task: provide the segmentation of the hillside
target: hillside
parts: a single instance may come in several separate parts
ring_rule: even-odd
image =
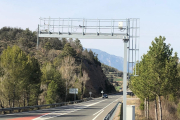
[[[119,71],[123,71],[123,64],[124,60],[123,57],[113,55],[109,54],[106,52],[102,51],[98,49],[95,49],[87,48],[89,51],[91,49],[94,53],[98,54],[98,58],[100,61],[100,62],[112,67],[113,67],[119,70]],[[129,71],[132,72],[132,64],[129,64]]]
[[[77,99],[80,99],[84,97],[89,97],[89,93],[91,90],[93,98],[101,95],[100,91],[102,90],[106,93],[114,92],[115,89],[108,80],[108,79],[103,72],[101,65],[96,55],[94,55],[92,51],[83,50],[81,45],[80,40],[67,39],[63,38],[61,39],[53,38],[40,38],[40,42],[39,49],[36,49],[36,32],[31,31],[28,29],[24,30],[19,28],[9,28],[5,27],[0,29],[0,49],[1,59],[9,59],[11,64],[8,63],[6,66],[0,66],[1,69],[5,71],[0,77],[4,80],[1,87],[8,81],[13,84],[6,84],[15,88],[19,88],[18,92],[11,96],[11,93],[13,93],[13,89],[6,93],[2,92],[8,88],[3,87],[0,91],[0,101],[1,107],[10,107],[23,106],[41,104],[46,104],[59,102],[64,101],[73,100],[73,95],[68,93],[68,88],[78,88],[78,92]],[[22,71],[24,69],[24,71],[29,70],[28,68],[29,62],[27,65],[27,67],[21,66],[21,62],[19,60],[18,63],[20,65],[16,65],[17,63],[6,57],[12,57],[16,59],[23,56],[22,62],[28,62],[29,59],[37,59],[36,65],[39,66],[40,71],[33,79],[37,79],[35,83],[28,83],[36,86],[36,90],[30,87],[27,89],[28,84],[24,84],[24,88],[21,87],[21,84],[27,82],[27,80],[32,81],[32,76],[26,78],[27,73]],[[11,73],[12,69],[16,71],[17,69],[22,72],[22,75]],[[5,56],[9,54],[6,49],[12,53],[11,56]],[[11,76],[13,75],[12,79],[7,79],[7,76]],[[14,65],[24,68],[13,68]],[[2,97],[7,94],[10,94],[10,97]],[[11,70],[9,66],[9,65],[13,65]],[[10,81],[16,81],[16,85],[12,82]],[[35,71],[30,71],[34,74]],[[26,90],[28,92],[22,92]],[[12,102],[14,104],[9,104]],[[18,58],[16,56],[20,56]]]
[[[101,65],[103,72],[106,76],[107,77],[109,82],[115,87],[116,91],[120,91],[122,87],[123,79],[122,81],[123,76],[123,72],[118,70],[118,69],[112,67],[104,64],[102,62]]]

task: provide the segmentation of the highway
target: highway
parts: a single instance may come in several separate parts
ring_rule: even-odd
[[[71,120],[103,120],[104,118],[111,110],[117,103],[119,101],[121,102],[123,98],[122,93],[118,93],[118,94],[107,96],[110,98],[104,98],[106,99],[100,98],[96,98],[92,100],[85,102],[78,103],[76,104],[72,104],[67,106],[63,106],[54,108],[38,110],[34,111],[17,113],[11,114],[0,115],[0,120],[48,120]]]

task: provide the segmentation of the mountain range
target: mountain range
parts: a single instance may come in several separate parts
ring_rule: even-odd
[[[91,50],[90,49],[96,54],[98,54],[98,58],[100,62],[112,67],[113,67],[119,70],[119,71],[123,71],[123,66],[124,58],[119,56],[112,55],[106,52],[102,51],[98,49],[87,48],[87,50]],[[132,64],[130,64],[129,67],[129,72],[132,72]]]

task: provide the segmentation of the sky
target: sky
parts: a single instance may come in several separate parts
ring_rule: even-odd
[[[177,57],[180,57],[180,46],[179,48],[180,42],[180,0],[25,0],[27,1],[21,0],[0,0],[0,28],[5,26],[16,27],[24,29],[28,28],[33,31],[36,30],[39,23],[39,17],[49,18],[47,17],[56,18],[72,18],[103,19],[117,19],[136,18],[140,18],[140,37],[139,44],[140,42],[139,53],[139,57],[147,53],[151,44],[155,37],[159,37],[160,35],[166,37],[166,43],[168,44],[170,43],[175,52],[179,53]],[[122,40],[114,39],[113,40],[109,39],[93,39],[89,40],[85,39],[81,41],[83,47],[88,48],[99,49],[113,55],[124,57],[123,49],[124,44]]]

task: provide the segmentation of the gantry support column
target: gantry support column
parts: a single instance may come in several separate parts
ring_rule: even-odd
[[[126,120],[126,101],[127,87],[127,44],[129,40],[130,39],[125,39],[127,38],[123,39],[124,43],[124,59],[123,74],[123,120]]]
[[[37,35],[37,50],[39,47],[39,25],[38,23]]]

